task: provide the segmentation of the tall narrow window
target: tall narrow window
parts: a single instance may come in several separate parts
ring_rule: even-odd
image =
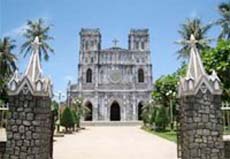
[[[142,83],[143,81],[144,83],[144,73],[143,69],[139,69],[138,72],[138,82]]]
[[[145,48],[145,43],[143,42],[141,42],[141,49],[144,50]]]
[[[93,48],[94,46],[94,41],[90,41],[90,47]]]
[[[86,73],[86,82],[88,83],[92,83],[92,70],[90,69],[88,69]]]
[[[135,42],[135,47],[137,51],[139,48],[139,43],[137,42]]]
[[[85,50],[88,50],[89,46],[89,44],[87,40],[85,43]]]

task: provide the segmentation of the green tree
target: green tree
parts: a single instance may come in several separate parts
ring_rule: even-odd
[[[156,80],[154,85],[154,89],[152,93],[153,98],[157,104],[163,105],[165,106],[169,106],[170,101],[170,97],[166,94],[170,91],[173,92],[177,92],[177,89],[178,85],[177,85],[179,78],[177,74],[175,72],[174,74],[162,76],[158,79]]]
[[[218,7],[218,10],[221,16],[222,17],[218,20],[217,20],[216,24],[220,26],[222,30],[221,29],[221,33],[220,33],[218,38],[221,39],[230,39],[230,0],[229,2],[225,2],[221,3]]]
[[[8,98],[6,97],[7,93],[6,94],[7,87],[7,83],[9,79],[12,75],[16,69],[16,57],[12,52],[15,47],[16,47],[14,43],[15,41],[10,39],[9,37],[4,37],[6,38],[0,39],[0,99],[4,100],[4,101]]]
[[[154,89],[152,93],[152,99],[154,99],[154,105],[155,107],[159,107],[163,106],[169,110],[171,110],[171,108],[172,108],[173,118],[172,122],[176,119],[178,112],[177,114],[176,105],[178,104],[177,97],[177,93],[178,85],[180,78],[181,77],[185,76],[187,67],[188,66],[184,63],[182,63],[181,67],[175,72],[171,74],[163,76],[156,80],[154,84]],[[172,107],[171,106],[170,108],[170,103],[172,103]],[[154,117],[156,116],[155,114]],[[170,109],[168,109],[169,107]],[[167,115],[169,115],[168,113]],[[155,122],[155,119],[154,120]]]
[[[191,48],[189,43],[188,42],[190,39],[191,34],[193,34],[195,38],[198,42],[197,43],[197,48],[200,50],[202,50],[206,48],[209,48],[209,44],[211,40],[207,37],[207,33],[211,27],[213,25],[211,24],[206,24],[208,25],[203,24],[201,20],[198,18],[195,18],[191,19],[187,19],[185,23],[182,24],[179,31],[178,31],[181,37],[181,40],[175,42],[181,46],[180,50],[177,51],[178,55],[178,59],[187,60],[189,56],[190,50]]]
[[[77,97],[72,101],[71,106],[73,110],[76,114],[76,122],[77,128],[80,128],[80,121],[81,117],[85,117],[90,111],[84,104],[83,106],[83,99],[79,97]]]
[[[34,41],[35,37],[37,37],[39,38],[39,42],[41,43],[39,47],[39,56],[41,60],[42,55],[46,62],[49,58],[49,52],[51,52],[53,53],[54,51],[47,42],[53,39],[53,37],[49,36],[50,25],[45,24],[44,20],[40,18],[36,21],[31,21],[30,19],[27,23],[28,28],[25,30],[24,34],[23,34],[26,39],[26,40],[21,47],[21,53],[25,52],[24,53],[24,56],[28,55],[27,54],[32,52],[32,42]]]
[[[67,132],[69,131],[69,129],[74,127],[74,118],[72,110],[68,107],[66,107],[63,112],[61,116],[61,120],[60,122],[62,126],[64,126]]]
[[[230,71],[230,40],[219,40],[216,48],[208,49],[202,52],[202,59],[205,67],[207,71],[210,74],[214,69],[217,73],[217,74],[221,81],[223,89],[223,100],[229,101],[230,97],[230,77],[229,79]]]
[[[169,122],[169,119],[168,114],[166,108],[167,107],[162,106],[158,107],[158,108],[156,112],[155,121],[156,127],[156,131],[165,131],[167,126],[168,126]]]
[[[141,116],[143,120],[144,126],[147,127],[152,127],[153,123],[155,122],[154,119],[156,111],[155,106],[153,103],[154,102],[148,102],[147,104],[146,102],[142,108],[142,112]]]

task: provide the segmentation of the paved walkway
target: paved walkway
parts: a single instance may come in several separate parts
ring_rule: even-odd
[[[54,159],[176,159],[176,144],[163,139],[146,132],[142,130],[138,127],[88,127],[87,129],[75,134],[70,135],[66,135],[62,138],[58,138],[54,145]]]
[[[7,141],[6,134],[6,130],[4,128],[0,128],[0,141]]]

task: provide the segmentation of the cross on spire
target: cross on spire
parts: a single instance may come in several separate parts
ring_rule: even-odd
[[[114,47],[116,47],[119,41],[115,38],[112,42],[114,43]]]

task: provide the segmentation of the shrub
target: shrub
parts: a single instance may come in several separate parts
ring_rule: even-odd
[[[66,107],[63,112],[61,116],[61,125],[65,127],[66,131],[70,130],[68,129],[74,127],[75,122],[74,120],[74,116],[72,110],[68,107]]]

